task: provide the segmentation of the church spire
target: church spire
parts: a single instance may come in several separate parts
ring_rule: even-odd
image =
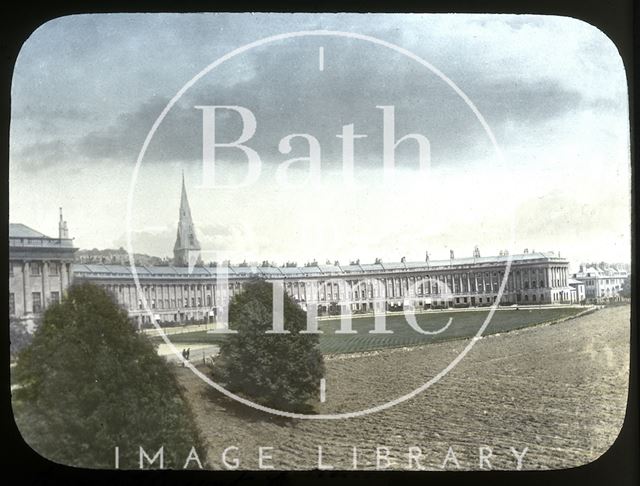
[[[201,248],[195,233],[195,229],[191,214],[186,189],[186,187],[183,170],[182,177],[181,202],[180,207],[176,241],[174,247],[174,264],[178,266],[185,266],[189,265],[189,257],[191,252],[192,261],[195,252],[196,262],[200,263],[200,252]]]

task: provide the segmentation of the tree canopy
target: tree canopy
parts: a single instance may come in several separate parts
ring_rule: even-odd
[[[51,460],[64,464],[95,468],[114,468],[114,449],[117,445],[121,452],[120,467],[138,468],[139,446],[154,454],[163,445],[165,467],[182,468],[192,446],[199,447],[199,441],[189,408],[182,397],[177,381],[168,364],[160,357],[147,337],[137,333],[125,310],[119,307],[110,294],[96,286],[86,283],[72,286],[62,303],[54,304],[47,309],[30,345],[19,354],[14,379],[22,387],[15,392],[13,404],[16,421],[25,440],[38,452]]]
[[[243,292],[234,296],[229,305],[229,328],[239,332],[228,335],[222,344],[213,369],[214,378],[220,381],[231,391],[239,393],[256,402],[281,410],[300,412],[310,412],[313,408],[313,402],[319,395],[319,383],[325,372],[323,357],[317,347],[318,334],[300,334],[306,327],[306,313],[285,292],[284,297],[284,328],[290,334],[266,334],[272,327],[272,284],[257,280],[246,285]]]

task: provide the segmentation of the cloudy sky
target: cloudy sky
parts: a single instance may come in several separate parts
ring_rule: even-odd
[[[226,252],[234,261],[341,260],[422,260],[427,249],[434,259],[448,257],[450,248],[467,257],[478,244],[483,255],[497,254],[500,249],[557,251],[575,263],[585,260],[630,261],[630,176],[627,92],[624,68],[613,42],[587,23],[568,18],[535,16],[303,14],[107,14],[63,17],[43,25],[24,43],[13,77],[10,159],[10,219],[55,236],[58,206],[62,206],[77,245],[82,248],[126,246],[127,197],[139,151],[155,120],[180,89],[202,70],[231,51],[262,38],[288,32],[326,30],[364,34],[401,47],[429,63],[460,89],[486,120],[505,157],[499,157],[479,119],[465,101],[437,73],[393,49],[360,39],[323,35],[283,39],[247,50],[207,72],[178,99],[157,129],[138,171],[132,205],[134,251],[164,256],[172,253],[178,212],[181,173],[184,169],[197,233],[205,252]],[[260,174],[244,187],[217,187],[203,180],[203,111],[196,106],[243,106],[255,115],[256,133],[245,143],[260,156]],[[397,172],[394,180],[383,177],[383,111],[376,106],[394,106],[396,141],[408,134],[419,134],[430,142],[430,171],[419,171],[417,141],[405,140],[395,150]],[[245,155],[236,147],[216,150],[217,182],[240,183],[248,173]],[[215,119],[215,137],[220,142],[236,141],[244,127],[238,112],[221,109]],[[309,142],[298,135],[287,148],[281,139],[293,134],[306,134],[316,139],[321,178],[308,178],[308,163],[288,160],[310,156]],[[343,171],[343,126],[352,125],[357,138],[354,143],[354,181],[350,184]],[[288,173],[288,185],[276,178],[278,171]]]

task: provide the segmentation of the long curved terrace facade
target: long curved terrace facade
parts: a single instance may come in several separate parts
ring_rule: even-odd
[[[506,269],[508,256],[464,258],[426,262],[411,262],[293,267],[231,266],[210,267],[197,265],[190,270],[187,266],[136,266],[140,289],[135,284],[131,268],[125,265],[73,264],[72,271],[74,280],[91,282],[106,288],[139,324],[148,323],[152,318],[143,303],[143,295],[155,321],[164,322],[214,321],[231,298],[249,281],[256,278],[281,282],[286,292],[304,309],[315,305],[319,315],[397,310],[408,306],[418,309],[489,306],[496,301]],[[573,303],[575,299],[568,281],[568,261],[552,252],[531,252],[512,256],[511,267],[500,305]]]

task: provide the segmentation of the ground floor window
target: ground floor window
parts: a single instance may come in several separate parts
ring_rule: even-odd
[[[42,308],[42,300],[41,293],[39,292],[33,292],[32,295],[32,299],[33,313],[37,313],[41,312]]]

